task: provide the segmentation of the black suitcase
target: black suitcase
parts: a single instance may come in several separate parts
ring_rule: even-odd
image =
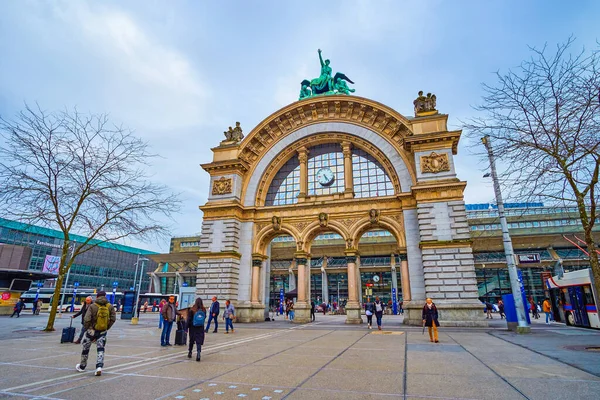
[[[187,334],[185,330],[178,329],[176,332],[175,341],[175,345],[186,345],[186,342]]]
[[[63,328],[61,338],[61,343],[73,343],[75,338],[76,332],[76,328],[72,327],[72,318],[70,318],[70,327]]]

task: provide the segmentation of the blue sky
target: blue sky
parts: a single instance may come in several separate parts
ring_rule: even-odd
[[[460,128],[460,121],[475,115],[472,106],[480,100],[482,82],[494,83],[493,72],[515,67],[529,55],[528,46],[553,46],[573,35],[577,37],[576,47],[594,48],[599,34],[600,1],[525,1],[440,1],[418,2],[390,1],[219,1],[5,1],[0,3],[0,115],[10,117],[23,107],[24,102],[39,102],[47,111],[77,106],[80,111],[109,112],[113,121],[130,127],[163,157],[154,164],[154,178],[183,194],[183,211],[174,224],[173,234],[190,234],[201,231],[201,213],[197,207],[206,202],[209,176],[198,165],[212,160],[210,148],[219,144],[227,127],[239,120],[246,133],[269,114],[297,99],[301,79],[319,76],[317,49],[321,48],[335,71],[342,71],[355,82],[356,94],[381,102],[406,115],[412,115],[412,102],[419,90],[436,93],[439,112],[448,113],[450,128]],[[485,165],[469,153],[467,140],[463,138],[456,161],[459,177],[467,181],[466,202],[490,202],[493,198],[491,184],[481,177]],[[142,247],[168,252],[168,243],[146,243]]]

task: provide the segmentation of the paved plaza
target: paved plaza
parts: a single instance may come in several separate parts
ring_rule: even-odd
[[[57,332],[44,334],[38,330],[46,322],[46,316],[23,315],[20,319],[2,317],[0,325],[0,398],[29,399],[264,399],[546,399],[550,398],[597,399],[600,392],[600,352],[587,351],[586,347],[600,346],[600,332],[567,327],[557,324],[547,326],[536,321],[531,335],[517,336],[504,330],[500,321],[494,320],[490,329],[441,328],[439,344],[430,343],[421,328],[401,326],[401,317],[385,317],[383,331],[367,330],[365,326],[345,325],[343,316],[318,316],[314,324],[292,325],[284,321],[237,325],[235,334],[207,334],[201,363],[186,358],[187,349],[182,347],[161,348],[156,314],[142,315],[139,326],[120,319],[109,333],[104,371],[101,377],[93,377],[94,346],[90,355],[90,372],[77,373],[74,368],[82,347],[74,344],[60,344],[60,328],[68,324],[68,318],[57,319]]]

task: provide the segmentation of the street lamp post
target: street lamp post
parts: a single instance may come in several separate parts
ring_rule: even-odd
[[[530,327],[527,321],[525,309],[521,293],[521,283],[519,279],[517,265],[516,267],[513,248],[508,229],[508,225],[504,211],[504,207],[496,170],[494,154],[489,140],[489,136],[487,135],[481,139],[488,153],[491,173],[502,231],[503,242],[512,291],[516,309],[518,326],[517,333],[530,333]]]
[[[71,268],[69,268],[67,272],[66,278],[62,288],[62,293],[59,311],[59,314],[62,315],[62,310],[64,303],[65,297],[65,293],[68,286],[69,276],[70,278],[70,272]],[[75,244],[73,243],[72,242],[71,249],[71,256],[69,260],[70,262],[73,257],[75,248]]]
[[[140,275],[138,283],[138,286],[136,296],[136,300],[134,304],[133,314],[134,316],[132,319],[132,324],[137,324],[139,320],[139,312],[135,318],[136,313],[138,310],[138,306],[140,293],[143,274],[144,268],[144,262],[149,261],[149,259],[141,257],[138,257],[138,261],[141,261]]]

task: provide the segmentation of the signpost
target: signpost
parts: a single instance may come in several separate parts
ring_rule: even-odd
[[[118,282],[114,281],[116,282],[113,282],[112,300],[111,303],[113,304],[115,303],[116,295],[116,290],[118,286]]]
[[[41,283],[37,283],[36,298],[35,296],[34,303],[37,303],[39,296],[40,288],[44,285]]]
[[[71,312],[74,312],[74,307],[76,295],[79,284],[79,282],[74,282],[73,287],[74,285],[73,291],[71,303]]]
[[[519,264],[523,264],[540,263],[540,254],[538,253],[533,253],[529,254],[517,254],[517,260]]]
[[[393,300],[392,306],[392,310],[394,315],[397,315],[398,313],[398,305],[396,291],[396,287],[392,288],[392,302]]]

